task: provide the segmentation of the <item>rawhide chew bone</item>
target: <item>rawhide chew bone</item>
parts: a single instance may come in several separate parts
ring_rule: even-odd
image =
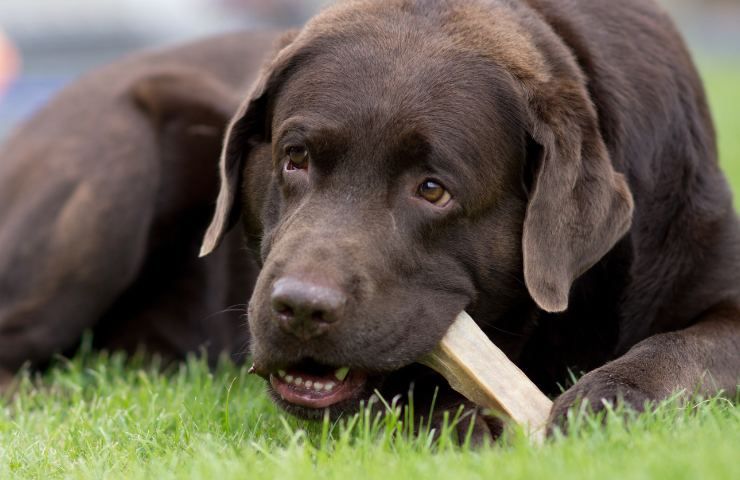
[[[535,441],[541,441],[544,437],[545,428],[552,403],[502,351],[496,347],[468,314],[464,312],[459,315],[438,346],[419,361],[441,374],[449,383],[452,388],[480,406],[492,409],[504,417],[524,426]]]

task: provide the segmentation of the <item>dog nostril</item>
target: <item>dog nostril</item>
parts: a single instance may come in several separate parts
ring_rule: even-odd
[[[277,303],[273,305],[273,309],[279,314],[285,316],[291,316],[295,315],[293,309],[289,306],[281,303]]]
[[[337,289],[311,283],[293,278],[282,278],[275,282],[272,293],[272,302],[273,318],[281,329],[293,335],[306,340],[324,333],[329,327],[339,319],[346,300],[344,294]]]

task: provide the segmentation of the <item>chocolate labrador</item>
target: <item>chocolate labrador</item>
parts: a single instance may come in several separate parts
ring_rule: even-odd
[[[84,328],[93,328],[100,346],[131,348],[139,344],[176,356],[206,342],[209,352],[243,353],[247,334],[240,303],[249,297],[248,328],[255,371],[268,379],[275,401],[292,413],[310,418],[351,411],[377,391],[386,396],[405,395],[413,385],[416,403],[429,403],[439,387],[438,407],[470,406],[434,373],[413,363],[437,344],[459,311],[468,310],[490,337],[545,391],[556,396],[572,372],[589,372],[556,400],[551,418],[556,422],[575,401],[588,400],[594,408],[619,399],[638,409],[678,391],[734,394],[740,379],[740,232],[728,185],[718,165],[714,131],[701,82],[685,46],[667,14],[650,0],[555,0],[349,0],[325,10],[299,31],[285,34],[254,79],[255,63],[274,36],[241,34],[132,58],[81,80],[57,98],[7,144],[0,166],[0,365],[11,371],[27,360],[41,365],[54,352],[72,348]],[[194,258],[218,191],[216,210],[201,249],[202,261]],[[485,436],[497,427],[478,416],[475,427]],[[219,183],[215,164],[223,134]],[[253,86],[238,107],[248,81]]]

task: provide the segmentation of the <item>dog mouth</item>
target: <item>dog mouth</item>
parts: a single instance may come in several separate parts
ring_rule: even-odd
[[[325,409],[357,398],[365,389],[369,376],[366,372],[348,367],[334,367],[320,364],[310,360],[306,360],[285,368],[277,370],[269,375],[270,385],[283,401],[289,404],[310,409]]]

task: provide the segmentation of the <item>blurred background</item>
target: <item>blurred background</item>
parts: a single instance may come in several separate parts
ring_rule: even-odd
[[[58,89],[85,71],[113,60],[133,50],[161,46],[227,31],[299,25],[331,0],[0,0],[0,142],[10,129],[37,109]],[[670,10],[687,39],[702,70],[710,95],[719,129],[723,161],[740,188],[740,58],[740,0],[659,0]]]

